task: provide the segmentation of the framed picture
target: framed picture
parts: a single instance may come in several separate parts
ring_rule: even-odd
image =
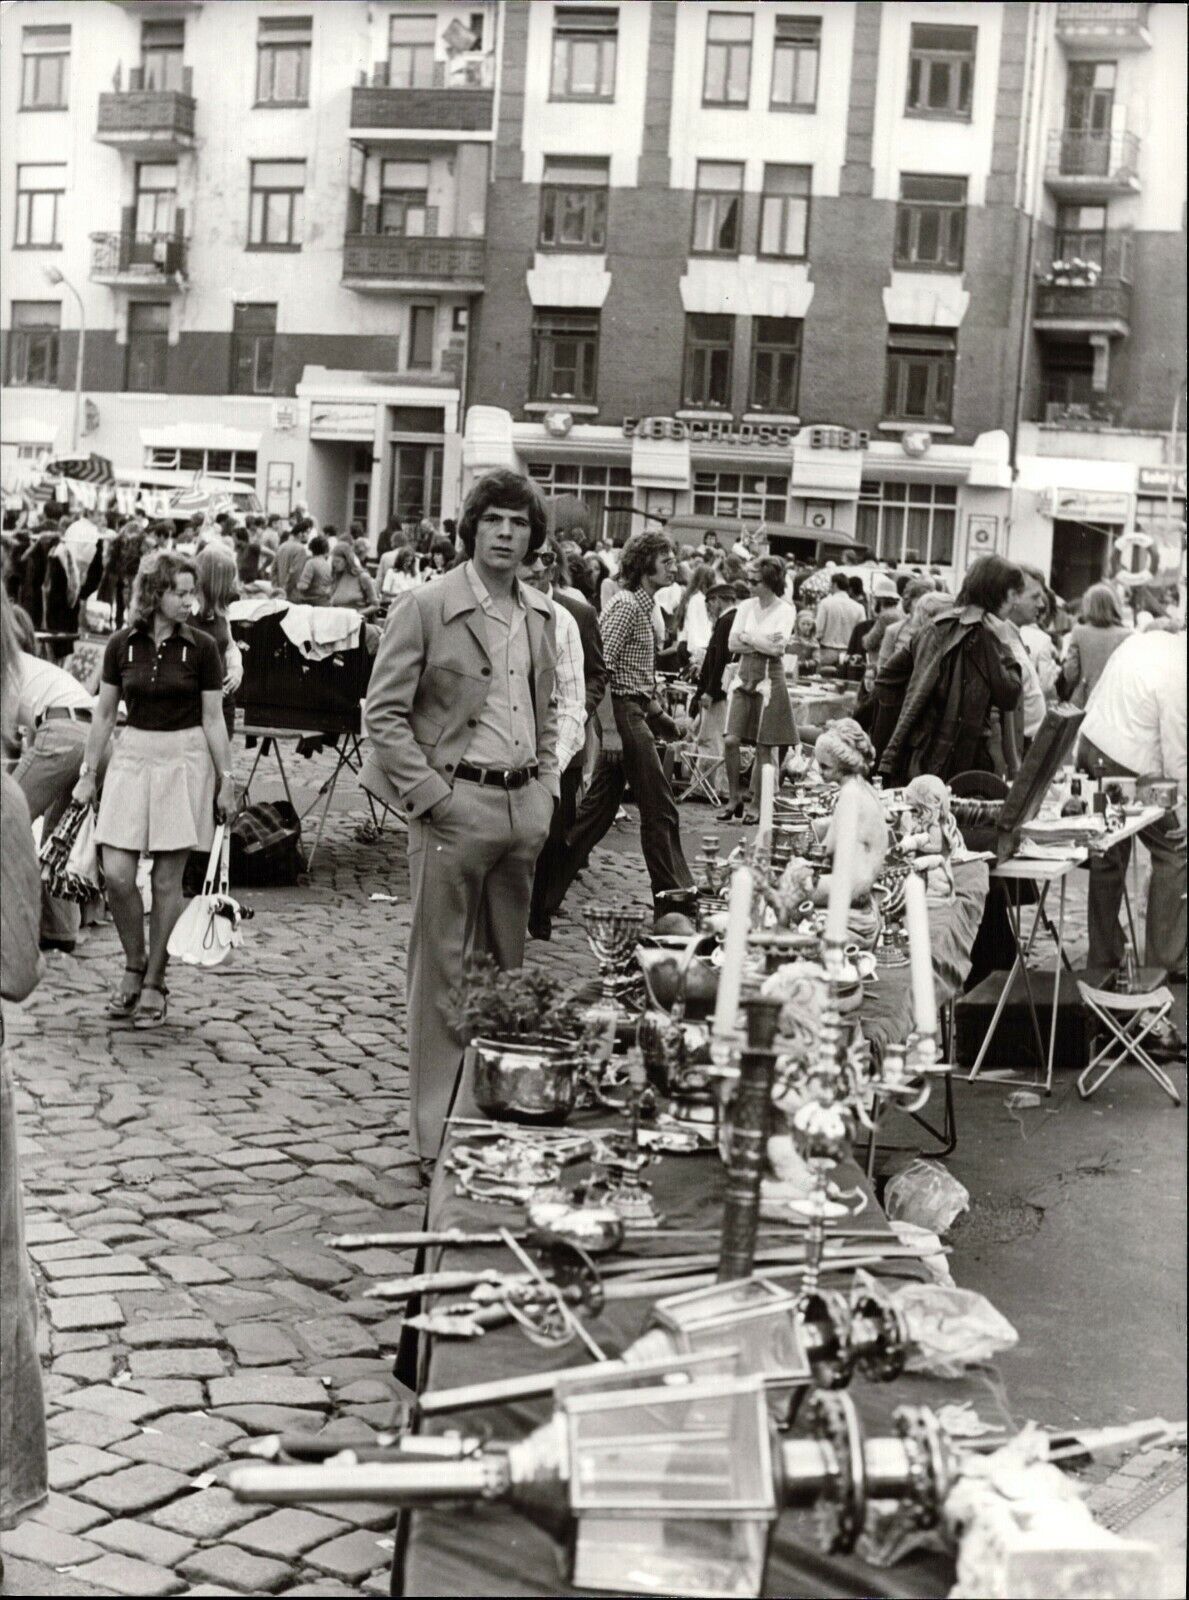
[[[981,556],[998,553],[1000,518],[989,514],[973,513],[967,517],[967,564]]]
[[[268,462],[266,482],[266,514],[288,516],[292,511],[293,462]]]

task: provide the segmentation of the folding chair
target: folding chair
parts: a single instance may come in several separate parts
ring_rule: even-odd
[[[687,739],[671,747],[676,760],[680,762],[685,778],[684,784],[676,791],[675,796],[679,801],[688,800],[696,793],[713,806],[720,806],[724,803],[716,785],[718,776],[724,767],[724,759],[694,739]]]
[[[1181,1099],[1170,1078],[1143,1047],[1143,1041],[1169,1014],[1174,1000],[1170,990],[1164,986],[1145,993],[1129,994],[1097,989],[1080,980],[1076,986],[1087,1011],[1108,1029],[1108,1037],[1077,1079],[1078,1093],[1086,1099],[1105,1083],[1114,1070],[1129,1059],[1143,1068],[1179,1107]]]

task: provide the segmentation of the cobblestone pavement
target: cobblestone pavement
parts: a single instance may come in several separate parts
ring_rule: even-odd
[[[39,1280],[52,1490],[49,1504],[4,1540],[8,1594],[386,1594],[393,1518],[383,1506],[360,1503],[280,1510],[237,1504],[223,1484],[229,1467],[259,1436],[293,1428],[360,1442],[394,1420],[400,1397],[390,1371],[401,1319],[362,1293],[372,1275],[409,1269],[412,1256],[383,1249],[338,1256],[323,1243],[327,1231],[417,1227],[424,1209],[407,1143],[402,969],[409,922],[407,870],[400,834],[368,840],[356,791],[335,804],[311,879],[294,889],[241,894],[256,911],[241,952],[216,973],[172,968],[169,1023],[151,1035],[106,1022],[102,1005],[120,967],[114,929],[94,929],[73,958],[50,956],[45,980],[25,1007],[6,1009],[10,1057],[17,1081],[30,1250]],[[634,820],[611,836],[569,904],[571,914],[586,899],[647,902]],[[529,956],[579,973],[594,969],[575,914]],[[689,809],[690,855],[711,822],[703,807]]]

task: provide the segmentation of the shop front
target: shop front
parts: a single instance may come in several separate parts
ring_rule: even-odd
[[[499,407],[472,406],[467,413],[462,462],[467,482],[498,465],[528,473],[549,494],[578,495],[590,509],[595,530],[617,539],[680,514],[739,519],[754,527],[780,525],[802,530],[807,540],[831,532],[851,536],[881,560],[960,572],[974,556],[1004,547],[1010,487],[1006,434],[983,434],[970,447],[938,442],[922,430],[884,441],[838,424],[734,423],[731,419],[680,417],[627,418],[620,427],[583,424],[566,411],[550,412],[542,421],[520,422]]]
[[[353,523],[362,526],[373,548],[390,519],[438,521],[457,514],[459,478],[458,389],[431,385],[393,384],[385,374],[354,373],[307,367],[297,388],[297,400],[308,426],[309,449],[306,476],[309,509],[316,519],[346,531]]]

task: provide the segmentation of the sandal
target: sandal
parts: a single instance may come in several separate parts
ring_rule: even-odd
[[[141,991],[140,1002],[133,1020],[135,1026],[139,1028],[149,1028],[159,1026],[165,1022],[167,1011],[167,989],[163,985],[145,986]]]
[[[114,1019],[130,1018],[137,1010],[143,988],[144,978],[148,964],[140,967],[126,966],[123,980],[110,996],[106,1009],[107,1016]],[[134,992],[129,992],[125,980],[130,976],[136,976],[140,980]]]
[[[743,809],[743,802],[741,801],[733,805],[728,802],[727,806],[716,814],[717,820],[722,821],[728,821],[736,819],[742,815]]]

